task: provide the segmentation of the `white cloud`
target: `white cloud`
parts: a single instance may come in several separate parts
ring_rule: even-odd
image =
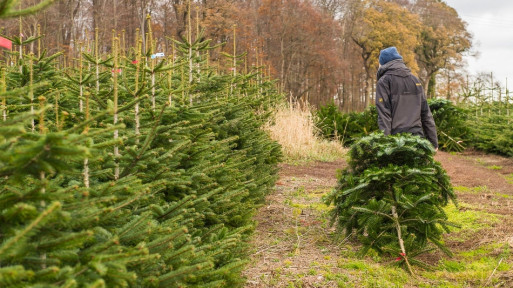
[[[445,2],[450,6],[456,9],[459,13],[480,14],[490,12],[495,13],[507,10],[513,10],[513,2],[509,1],[499,0],[490,0],[486,1],[480,0],[446,0]]]
[[[469,65],[468,69],[470,73],[485,72],[493,72],[501,82],[505,82],[506,78],[511,79],[509,82],[513,81],[513,17],[513,1],[487,0],[489,1],[475,0],[445,0],[447,4],[455,9],[463,20],[468,23],[467,29],[473,34],[475,43],[479,43],[479,46],[475,47],[480,53],[479,59],[468,59]]]

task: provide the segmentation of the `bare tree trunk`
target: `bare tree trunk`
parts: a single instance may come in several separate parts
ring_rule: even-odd
[[[367,78],[365,82],[365,87],[364,104],[364,109],[369,106],[370,101],[371,85],[372,78],[368,75],[367,74]]]
[[[426,90],[427,98],[434,98],[436,95],[436,73],[434,72],[430,74],[428,79],[425,84]]]
[[[284,47],[284,43],[283,34],[280,40],[280,47],[281,63],[280,78],[282,85],[282,87],[285,87],[285,75],[284,77],[285,69],[285,62]]]
[[[176,15],[177,25],[176,29],[176,33],[179,38],[185,36],[187,17],[187,9],[185,9],[185,5],[184,0],[172,0],[172,4]]]

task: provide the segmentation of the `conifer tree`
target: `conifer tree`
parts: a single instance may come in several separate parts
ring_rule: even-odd
[[[276,165],[280,158],[280,148],[260,129],[270,115],[270,109],[278,96],[270,82],[259,83],[252,81],[258,74],[238,75],[220,74],[205,64],[203,55],[209,48],[209,41],[176,43],[186,49],[172,61],[161,58],[151,60],[150,49],[145,55],[138,46],[125,53],[115,48],[109,55],[100,55],[97,40],[92,55],[82,50],[73,67],[60,67],[54,62],[61,54],[48,55],[45,51],[37,58],[24,55],[17,66],[5,66],[0,91],[7,117],[1,124],[0,181],[0,216],[3,223],[0,234],[0,286],[94,287],[223,287],[242,284],[239,273],[245,263],[246,241],[252,229],[251,217],[276,180]],[[192,71],[194,82],[186,81],[178,71]],[[227,93],[235,82],[231,98]],[[40,129],[32,131],[32,122]],[[34,95],[28,99],[19,95]]]
[[[361,139],[351,147],[349,167],[340,173],[337,187],[326,199],[326,203],[332,203],[336,206],[332,211],[332,219],[346,236],[355,235],[363,245],[361,253],[366,254],[371,248],[379,253],[398,257],[399,264],[404,264],[412,274],[411,264],[424,265],[415,257],[430,250],[429,243],[433,244],[447,254],[452,255],[443,243],[442,235],[455,225],[448,220],[443,208],[451,201],[455,202],[455,196],[448,176],[441,166],[433,158],[434,150],[428,141],[417,136],[405,135],[386,136],[382,134],[374,134]]]
[[[28,7],[24,9],[19,9],[19,4],[22,0],[0,0],[0,18],[6,18],[23,16],[31,14],[43,9],[52,4],[56,0],[42,0],[38,3]]]

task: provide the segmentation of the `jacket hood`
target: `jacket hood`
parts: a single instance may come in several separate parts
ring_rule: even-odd
[[[411,70],[407,68],[402,59],[397,59],[389,62],[384,65],[380,66],[380,67],[377,72],[377,80],[379,80],[383,75],[388,74],[393,75],[401,77],[408,77],[409,74],[410,76]]]

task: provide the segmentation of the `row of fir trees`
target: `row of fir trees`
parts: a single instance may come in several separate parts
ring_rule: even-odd
[[[428,104],[432,113],[437,129],[437,135],[440,149],[446,151],[456,151],[461,152],[467,147],[473,147],[480,148],[479,143],[476,139],[480,137],[479,132],[484,126],[478,123],[473,125],[470,118],[469,110],[460,105],[455,105],[452,101],[442,98],[428,99]],[[362,112],[357,112],[343,113],[334,102],[321,107],[313,113],[313,118],[316,126],[323,137],[340,141],[343,145],[348,146],[353,144],[361,138],[379,131],[377,120],[378,115],[375,105],[370,106]]]
[[[277,163],[281,157],[280,146],[261,129],[271,116],[271,109],[278,99],[273,82],[262,76],[257,66],[242,73],[235,68],[242,57],[234,55],[226,61],[235,67],[225,74],[220,67],[210,64],[206,51],[212,47],[199,35],[194,42],[189,38],[175,44],[173,56],[158,54],[150,32],[146,36],[147,48],[139,46],[121,50],[120,40],[114,34],[110,54],[100,54],[98,42],[82,47],[80,55],[63,68],[58,54],[48,55],[43,51],[27,55],[21,47],[39,39],[11,38],[20,50],[5,53],[0,76],[1,113],[0,130],[0,287],[230,287],[241,285],[240,272],[247,260],[247,239],[252,231],[252,214],[276,181]]]

